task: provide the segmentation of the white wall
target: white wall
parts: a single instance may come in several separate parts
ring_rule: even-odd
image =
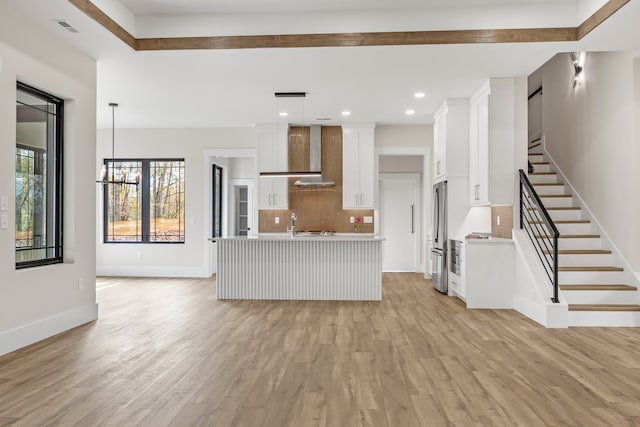
[[[433,147],[433,125],[423,126],[400,126],[382,125],[375,128],[375,147]]]
[[[211,154],[218,148],[223,152],[228,149],[255,148],[256,141],[255,130],[251,128],[168,129],[167,129],[117,129],[117,110],[116,113],[116,132],[115,157],[147,158],[152,157],[185,158],[185,244],[103,244],[102,217],[103,213],[101,192],[97,198],[96,224],[97,270],[98,275],[209,277],[209,254],[205,249],[210,230],[210,192],[211,171],[205,164],[215,163],[229,169],[224,182],[231,178],[256,178],[256,171],[248,159],[211,158]],[[97,136],[98,146],[95,167],[97,172],[105,157],[111,157],[111,129],[100,129]],[[119,110],[125,109],[127,105],[120,105]]]
[[[0,232],[0,355],[97,318],[97,306],[95,302],[95,204],[86,202],[93,199],[96,189],[95,179],[96,65],[94,61],[56,40],[16,12],[4,2],[0,2],[0,98],[0,194],[9,198],[9,228]],[[16,133],[16,84],[18,80],[65,99],[64,160],[64,263],[15,271],[15,155]],[[83,289],[79,289],[79,279],[83,279]]]
[[[379,173],[415,173],[422,174],[423,170],[423,157],[414,155],[400,155],[394,156],[384,155],[379,157]]]
[[[559,54],[543,66],[543,123],[546,149],[557,164],[634,271],[640,271],[640,233],[639,220],[640,205],[639,176],[640,153],[638,138],[638,86],[640,82],[637,53],[629,52],[613,52],[609,53],[587,53],[584,82],[573,89],[573,68],[568,54]]]

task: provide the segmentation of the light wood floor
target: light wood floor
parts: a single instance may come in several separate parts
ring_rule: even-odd
[[[384,274],[383,302],[279,302],[215,300],[214,280],[156,279],[99,279],[100,320],[0,358],[0,426],[94,426],[98,425],[191,426],[269,426],[619,426],[640,425],[640,330],[631,328],[547,330],[513,311],[468,311],[459,300],[437,294],[419,274]]]

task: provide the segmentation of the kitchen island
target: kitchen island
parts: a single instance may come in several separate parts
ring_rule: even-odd
[[[218,269],[216,281],[218,299],[299,300],[381,300],[382,272],[382,238],[368,235],[297,236],[274,234],[255,237],[234,237],[219,239],[218,244]]]

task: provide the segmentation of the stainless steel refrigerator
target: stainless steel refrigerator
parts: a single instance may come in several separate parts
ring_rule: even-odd
[[[447,181],[434,184],[433,197],[433,222],[432,237],[433,241],[432,252],[432,284],[435,289],[446,294],[448,290],[447,250]]]

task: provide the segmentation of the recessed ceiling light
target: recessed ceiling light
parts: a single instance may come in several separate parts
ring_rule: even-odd
[[[415,111],[410,109],[408,110],[406,110],[405,113],[407,115],[414,115],[415,113]]]
[[[282,117],[287,117],[288,115],[288,113],[284,111],[282,112],[281,112],[278,114]]]
[[[342,116],[348,116],[352,113],[351,112],[346,110],[341,112]]]
[[[414,95],[415,98],[423,98],[425,97],[425,93],[423,92],[416,92]]]

